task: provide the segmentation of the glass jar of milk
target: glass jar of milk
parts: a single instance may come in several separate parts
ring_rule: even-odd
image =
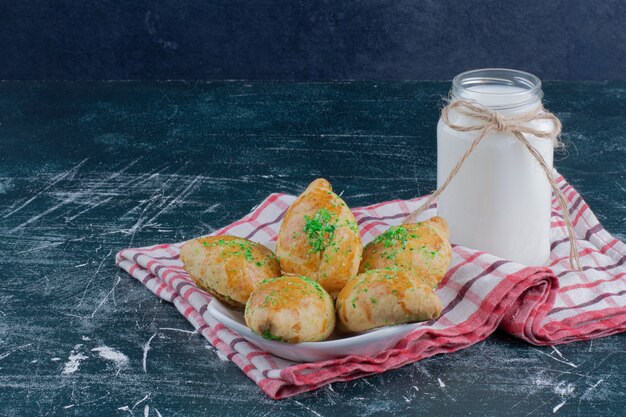
[[[550,255],[550,227],[552,191],[546,175],[532,155],[511,133],[490,131],[470,155],[454,178],[438,198],[438,214],[447,220],[450,231],[450,239],[453,243],[486,252],[527,265],[544,265]],[[451,101],[460,100],[476,102],[504,116],[527,113],[542,106],[542,96],[541,81],[535,76],[525,72],[507,69],[482,69],[462,73],[454,78],[451,93]],[[437,175],[438,187],[443,183],[476,136],[477,132],[460,132],[452,129],[440,119],[437,129]],[[539,152],[549,167],[553,164],[553,141],[525,135],[530,144]],[[452,124],[466,126],[476,125],[477,121],[451,109],[448,116]],[[529,127],[544,131],[552,130],[552,121],[534,120],[529,123]]]

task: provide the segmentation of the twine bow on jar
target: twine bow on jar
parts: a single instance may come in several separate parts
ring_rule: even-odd
[[[550,168],[541,155],[530,143],[524,135],[529,135],[546,140],[551,140],[553,145],[557,145],[562,126],[560,120],[553,114],[547,111],[541,106],[532,111],[517,115],[504,116],[478,103],[461,100],[455,100],[442,109],[441,121],[452,129],[459,132],[475,132],[476,136],[469,147],[454,167],[443,184],[428,197],[425,203],[406,217],[402,223],[412,223],[442,193],[458,173],[461,167],[485,136],[490,132],[507,132],[511,134],[523,145],[539,164],[544,172],[560,206],[569,237],[570,249],[569,263],[573,269],[581,269],[574,229],[567,208],[567,200],[554,179]],[[469,126],[456,124],[450,121],[449,114],[451,109],[480,122]],[[549,120],[553,128],[547,131],[533,128],[529,126],[530,121]]]

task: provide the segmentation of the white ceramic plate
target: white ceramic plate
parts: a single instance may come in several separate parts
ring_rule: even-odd
[[[261,336],[253,332],[247,327],[243,316],[243,312],[233,309],[214,298],[208,306],[207,312],[227,327],[234,331],[250,342],[262,349],[276,356],[299,362],[309,362],[333,359],[349,355],[372,356],[392,347],[408,334],[417,328],[420,323],[416,323],[385,327],[347,337],[338,337],[334,334],[330,340],[319,342],[305,342],[297,344],[266,340]]]

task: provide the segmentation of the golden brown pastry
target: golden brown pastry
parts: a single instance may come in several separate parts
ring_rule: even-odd
[[[317,282],[305,277],[293,275],[289,275],[264,281],[251,295],[246,305],[245,314],[245,321],[249,328],[267,339],[295,343],[325,340],[333,331],[336,319],[332,300],[329,295]]]
[[[198,287],[210,293],[219,299],[238,308],[243,308],[251,293],[261,281],[281,275],[279,262],[271,250],[260,244],[238,237],[224,235],[220,236],[203,237],[191,240],[183,245],[180,251],[180,257],[186,270]]]
[[[356,221],[352,213],[342,199],[333,192],[330,183],[324,179],[315,179],[288,209],[282,222],[277,241],[276,250],[283,271],[306,276],[320,283],[325,290],[334,298],[344,286],[348,280],[357,274],[362,250],[362,246]]]
[[[392,227],[365,246],[359,272],[361,273],[373,269],[397,267],[405,270],[414,276],[418,276],[426,281],[428,285],[434,288],[443,278],[450,264],[452,249],[450,244],[447,223],[443,218],[436,216],[428,220],[414,224],[406,224]]]
[[[336,302],[337,316],[343,330],[351,332],[360,332],[383,326],[412,322],[430,320],[438,317],[442,307],[440,301],[431,287],[423,281],[409,275],[405,270],[390,268],[372,270],[358,275],[349,281],[339,295]]]

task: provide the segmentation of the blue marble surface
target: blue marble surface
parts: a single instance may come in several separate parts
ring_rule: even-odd
[[[114,265],[114,255],[120,248],[178,241],[207,233],[239,218],[271,192],[299,193],[314,177],[326,176],[351,207],[423,194],[435,188],[436,125],[441,97],[450,83],[408,82],[291,83],[279,82],[76,83],[0,82],[0,416],[76,415],[195,416],[331,416],[335,415],[524,416],[532,415],[621,416],[626,408],[626,338],[624,334],[556,347],[532,347],[500,332],[465,350],[453,354],[434,357],[380,375],[330,386],[283,401],[271,401],[234,364],[223,361],[206,340],[197,335],[172,305],[161,301]],[[558,154],[556,166],[584,197],[606,228],[623,241],[626,237],[626,82],[546,83],[546,105],[561,118],[570,155]]]

